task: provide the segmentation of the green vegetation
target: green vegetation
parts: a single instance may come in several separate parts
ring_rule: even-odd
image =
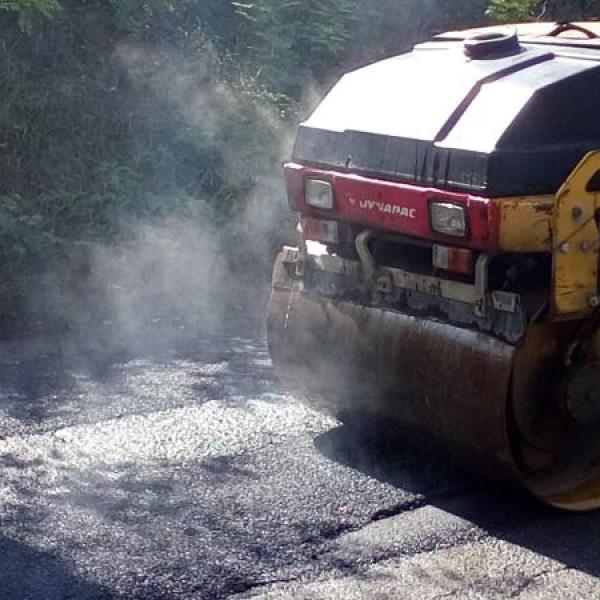
[[[521,21],[528,20],[534,15],[534,11],[539,6],[537,0],[491,0],[490,5],[487,13],[498,21]]]
[[[123,238],[134,223],[176,215],[199,219],[215,228],[225,227],[246,211],[249,199],[266,192],[279,177],[278,166],[285,151],[285,138],[303,108],[307,91],[324,88],[343,71],[374,59],[399,52],[435,31],[480,24],[486,20],[487,0],[257,0],[253,1],[199,0],[0,0],[0,87],[3,91],[0,113],[0,239],[1,264],[0,315],[18,315],[24,299],[33,292],[40,294],[39,279],[75,241]],[[531,0],[492,0],[488,14],[499,20],[533,17],[545,7],[548,16],[572,15],[576,3],[580,14],[595,10],[600,2],[538,2]]]
[[[499,21],[515,21],[535,19],[554,20],[594,19],[600,17],[600,0],[491,0],[488,12],[490,16]]]
[[[9,0],[7,1],[0,1],[0,11],[10,11],[18,15],[18,23],[22,30],[30,30],[36,17],[42,16],[48,18],[53,16],[61,10],[61,6],[57,0]]]

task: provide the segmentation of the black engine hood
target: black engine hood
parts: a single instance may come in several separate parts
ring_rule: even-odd
[[[410,53],[383,61],[348,74],[341,79],[307,121],[300,126],[293,155],[295,162],[442,188],[462,190],[493,197],[555,193],[586,152],[600,148],[600,51],[524,44],[513,56],[473,61],[465,56],[461,42],[438,41],[419,46]]]

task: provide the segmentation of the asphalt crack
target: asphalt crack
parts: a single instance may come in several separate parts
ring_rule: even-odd
[[[286,577],[272,579],[261,581],[255,581],[241,582],[228,586],[223,591],[223,597],[231,599],[242,596],[249,597],[248,594],[253,596],[255,592],[259,592],[267,588],[278,585],[294,583],[299,582],[302,576]]]
[[[366,523],[363,527],[367,526],[370,523],[377,522],[398,516],[404,513],[420,509],[430,504],[425,496],[419,495],[413,499],[398,503],[395,505],[378,510],[372,516],[369,523]]]
[[[526,577],[519,587],[513,592],[509,593],[508,598],[516,598],[520,597],[523,593],[534,585],[536,581],[548,575],[551,575],[569,571],[570,570],[567,566],[563,566],[555,569],[545,569],[539,572],[532,576]]]

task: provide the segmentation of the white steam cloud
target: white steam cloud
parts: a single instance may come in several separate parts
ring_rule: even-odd
[[[89,334],[92,327],[107,326],[123,344],[144,344],[149,331],[159,323],[189,332],[207,333],[228,325],[233,320],[260,322],[269,287],[269,271],[276,252],[282,242],[293,239],[293,222],[287,206],[281,162],[290,155],[294,129],[280,115],[272,102],[261,102],[260,96],[252,97],[252,86],[241,79],[233,84],[218,79],[218,61],[210,47],[204,48],[197,61],[183,60],[171,51],[133,44],[121,44],[115,50],[115,61],[124,67],[141,103],[149,93],[169,110],[176,110],[185,126],[216,153],[224,170],[235,180],[238,176],[250,181],[246,197],[234,199],[243,207],[230,219],[216,227],[209,218],[211,198],[192,198],[195,208],[184,217],[154,218],[139,222],[123,224],[126,234],[120,243],[82,244],[56,277],[60,282],[55,298],[32,298],[34,309],[51,303],[54,311],[70,328]],[[254,143],[247,143],[249,131],[256,136]],[[69,272],[70,285],[65,285],[65,270]],[[172,199],[166,197],[160,201],[168,205]]]

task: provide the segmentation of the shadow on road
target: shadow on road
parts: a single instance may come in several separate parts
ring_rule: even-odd
[[[597,533],[600,529],[600,511],[581,514],[565,513],[548,508],[530,497],[524,492],[509,489],[476,479],[450,465],[440,452],[429,448],[424,450],[423,440],[412,439],[405,433],[392,432],[380,423],[362,416],[359,424],[342,425],[315,438],[316,449],[330,459],[359,471],[378,480],[419,495],[423,500],[408,509],[428,504],[468,521],[493,536],[555,560],[571,569],[575,569],[596,577],[600,576],[600,546],[597,541]],[[394,512],[390,510],[390,514],[376,515],[376,519],[393,516]],[[407,506],[399,506],[397,514],[407,510]]]
[[[68,599],[87,600],[115,600],[116,596],[97,584],[83,579],[74,574],[72,568],[59,558],[50,553],[43,552],[33,549],[22,543],[0,537],[0,598],[14,600],[64,600]]]

